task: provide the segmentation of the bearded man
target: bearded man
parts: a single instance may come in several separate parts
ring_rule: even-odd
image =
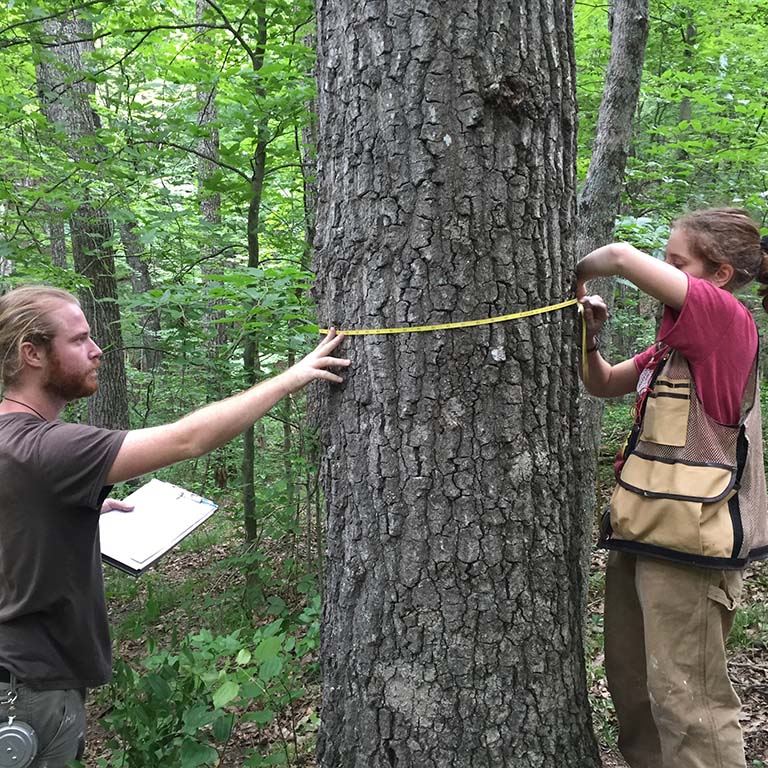
[[[237,395],[209,405],[170,424],[132,431],[116,431],[60,421],[59,414],[69,402],[96,393],[102,352],[90,334],[90,328],[75,296],[50,286],[26,286],[0,297],[0,475],[0,717],[12,716],[32,726],[37,740],[37,755],[29,765],[35,768],[63,768],[83,751],[85,726],[85,689],[106,684],[111,676],[111,649],[98,534],[99,512],[120,504],[106,498],[112,485],[188,458],[201,456],[241,434],[283,397],[318,379],[341,383],[342,379],[328,368],[348,365],[350,361],[330,356],[344,337],[331,331],[311,353],[284,372]]]

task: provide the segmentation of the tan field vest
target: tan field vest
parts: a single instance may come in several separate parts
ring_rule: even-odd
[[[713,568],[742,569],[750,560],[768,557],[768,503],[763,465],[761,416],[756,360],[746,386],[739,424],[732,426],[721,425],[704,412],[687,361],[680,353],[672,352],[658,364],[642,406],[640,422],[631,435],[624,453],[625,461],[603,522],[600,545],[606,548],[629,551]]]

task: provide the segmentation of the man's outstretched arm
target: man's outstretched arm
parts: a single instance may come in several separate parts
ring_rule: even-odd
[[[325,380],[339,384],[344,380],[328,369],[336,367],[347,367],[350,360],[330,356],[343,340],[343,335],[336,335],[332,329],[319,345],[305,357],[290,368],[272,378],[229,398],[205,406],[172,423],[128,432],[107,477],[108,484],[124,481],[189,458],[198,457],[228,442],[243,432],[287,395],[298,391],[314,380]]]

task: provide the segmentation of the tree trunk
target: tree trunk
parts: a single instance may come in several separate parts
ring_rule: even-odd
[[[324,528],[322,515],[318,514],[320,507],[318,496],[318,471],[320,463],[320,454],[318,442],[315,438],[318,424],[317,402],[316,398],[307,398],[304,426],[310,439],[302,439],[301,447],[304,469],[304,486],[306,490],[306,513],[304,523],[305,544],[308,569],[315,573],[319,589],[322,593]],[[304,250],[301,264],[311,271],[317,212],[317,112],[316,101],[313,97],[306,105],[310,117],[301,129],[301,133],[296,139],[301,158],[304,219]],[[315,32],[308,34],[304,41],[307,47],[313,50],[318,49]]]
[[[694,16],[692,9],[688,8],[683,12],[687,21],[685,28],[681,31],[684,48],[683,57],[685,65],[683,71],[691,74],[693,67],[693,61],[696,44],[697,34],[697,29],[693,21]],[[686,96],[681,97],[679,112],[680,122],[687,122],[691,120],[692,116],[692,104],[690,96]],[[684,149],[680,149],[677,154],[679,159],[683,160],[687,159],[689,153]]]
[[[649,24],[648,0],[614,0],[611,11],[611,51],[587,176],[579,199],[576,253],[579,258],[612,240],[617,215],[620,207],[627,158],[630,150],[635,111],[638,103]],[[599,453],[603,401],[586,395],[582,400],[581,434],[586,458],[585,471],[580,479],[586,504],[585,515],[591,514],[595,504],[596,463]],[[613,304],[614,282],[611,278],[591,282],[590,290],[603,296],[611,310]]]
[[[48,207],[50,218],[47,226],[50,239],[50,243],[51,261],[53,265],[62,269],[67,269],[67,248],[65,227],[61,212],[54,208]]]
[[[254,269],[260,265],[260,250],[259,227],[267,160],[267,126],[265,119],[258,123],[256,145],[251,161],[252,175],[250,181],[250,195],[247,222],[248,267]],[[256,460],[256,445],[260,446],[262,452],[266,451],[266,436],[263,422],[258,422],[244,432],[244,446],[242,466],[242,490],[244,522],[247,543],[256,541],[259,528],[255,503],[255,481],[254,464]],[[257,16],[257,45],[251,53],[252,68],[256,74],[263,66],[267,40],[267,10],[264,1],[260,0],[254,5]],[[252,332],[245,337],[244,352],[244,371],[249,383],[256,383],[261,373],[260,357],[258,340]],[[252,606],[260,593],[260,576],[256,568],[250,567],[246,575],[246,598]],[[259,87],[256,95],[263,99],[265,92]]]
[[[201,270],[204,275],[224,274],[228,271],[219,247],[221,226],[221,194],[206,187],[219,168],[220,144],[218,125],[219,116],[216,100],[218,75],[214,73],[214,78],[197,86],[198,120],[201,135],[197,147],[197,178],[199,209],[204,237],[201,246]],[[206,373],[206,389],[211,399],[218,400],[230,395],[232,377],[228,359],[224,359],[222,352],[228,341],[228,326],[222,321],[226,315],[225,311],[214,309],[212,303],[205,312],[203,323],[206,333],[207,368]],[[212,472],[218,486],[222,488],[226,487],[229,477],[226,458],[226,450],[213,451],[209,459],[213,466]],[[196,18],[198,35],[202,43],[207,30],[203,23],[212,12],[209,0],[196,0]],[[211,47],[209,42],[197,58],[203,72],[210,66]],[[203,291],[213,287],[211,280],[206,280]]]
[[[130,427],[128,409],[126,376],[113,253],[111,246],[107,244],[112,238],[112,226],[105,212],[86,203],[81,204],[70,220],[74,264],[76,271],[90,279],[90,287],[80,292],[80,299],[84,313],[89,322],[93,336],[104,351],[99,376],[99,391],[88,399],[88,419],[90,424],[111,429],[126,429]]]
[[[266,437],[263,423],[258,422],[244,431],[244,446],[242,464],[242,494],[244,521],[247,542],[252,543],[257,537],[259,529],[255,501],[255,477],[254,464],[256,460],[256,448],[257,442],[262,452],[266,451]],[[247,218],[248,266],[254,269],[260,265],[260,244],[258,232],[259,219],[266,165],[266,142],[257,142],[257,148],[253,159],[254,175],[251,181],[251,196]],[[248,385],[256,383],[260,377],[261,369],[258,340],[251,331],[245,336],[243,359],[244,371]],[[251,585],[255,572],[251,570],[247,575],[247,594],[251,594],[253,590]]]
[[[136,222],[131,220],[120,224],[120,232],[127,263],[130,269],[130,276],[131,286],[134,296],[141,296],[152,289],[152,282],[147,263],[144,258],[143,248],[138,235]],[[141,327],[142,348],[136,359],[142,371],[152,371],[159,366],[162,361],[162,351],[159,346],[160,316],[157,310],[149,311],[145,309]]]
[[[581,557],[589,533],[578,492],[582,455],[579,446],[574,312],[559,312],[471,329],[347,339],[342,351],[354,360],[344,388],[319,386],[328,524],[326,589],[321,653],[324,685],[318,764],[327,768],[561,766],[592,768],[599,765],[585,685],[581,612],[585,581]],[[316,294],[321,322],[350,328],[461,321],[545,306],[570,296],[575,224],[575,116],[571,8],[568,2],[392,2],[385,6],[318,0],[319,197],[316,240]]]
[[[112,225],[106,211],[92,203],[85,191],[79,206],[70,218],[70,232],[75,270],[89,279],[90,287],[81,293],[81,301],[93,335],[105,352],[100,373],[100,388],[98,393],[88,400],[89,422],[95,425],[110,428],[127,428],[129,424],[126,378],[123,356],[123,348],[112,245]],[[50,43],[45,51],[38,50],[37,77],[43,111],[52,125],[62,125],[65,148],[74,162],[86,159],[97,166],[100,150],[95,141],[99,120],[89,101],[95,88],[85,77],[81,54],[94,44],[79,41],[93,39],[92,28],[89,23],[78,20],[73,12],[43,21],[42,28]]]
[[[586,180],[579,199],[578,216],[579,224],[576,241],[578,258],[611,240],[621,199],[627,158],[630,150],[635,111],[638,103],[649,22],[648,0],[614,0],[611,17],[612,23],[611,51]]]
[[[198,193],[200,201],[200,212],[204,231],[217,232],[221,224],[221,194],[206,189],[206,182],[214,176],[218,168],[219,148],[218,111],[216,101],[216,82],[198,86],[197,97],[199,107],[198,124],[203,134],[198,143],[197,169]],[[226,312],[210,309],[207,314],[205,322],[210,334],[209,357],[215,361],[221,348],[227,344],[227,335],[226,326],[221,321],[225,316]],[[202,270],[204,274],[220,274],[225,269],[216,255],[218,250],[215,239],[211,236],[204,245],[202,251]],[[210,382],[219,399],[230,393],[222,388],[223,378],[215,362]],[[201,25],[206,14],[210,10],[208,0],[196,0],[196,22]],[[199,26],[198,33],[202,36],[205,32],[205,26]]]

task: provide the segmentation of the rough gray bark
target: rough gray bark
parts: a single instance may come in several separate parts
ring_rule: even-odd
[[[99,392],[88,400],[89,423],[109,428],[128,428],[129,421],[123,347],[112,244],[112,224],[106,211],[90,199],[84,191],[78,207],[70,218],[70,233],[75,270],[89,279],[91,288],[80,295],[83,310],[91,326],[92,334],[105,352],[101,369]],[[38,51],[37,78],[43,112],[51,123],[60,125],[64,133],[65,148],[74,162],[86,159],[98,164],[98,149],[92,141],[100,120],[89,102],[95,86],[84,79],[82,55],[93,43],[75,42],[93,38],[91,25],[78,19],[74,11],[49,19],[42,23],[43,31],[50,41],[45,51]]]
[[[305,457],[304,481],[307,501],[306,505],[304,527],[306,559],[309,570],[317,575],[318,582],[322,583],[324,569],[323,556],[324,529],[320,504],[317,472],[320,462],[320,447],[315,439],[306,440],[301,439],[301,452]],[[302,160],[301,168],[303,184],[304,221],[304,249],[302,260],[307,269],[311,269],[317,209],[317,110],[314,98],[306,104],[310,118],[302,128],[301,135],[297,140]],[[310,398],[308,402],[305,423],[313,432],[317,425],[316,400]],[[313,50],[317,48],[315,33],[311,33],[305,40],[305,45]]]
[[[576,253],[579,258],[612,240],[616,218],[620,207],[627,158],[630,151],[635,112],[638,103],[649,24],[648,0],[614,0],[611,11],[611,50],[587,176],[579,199]],[[593,458],[580,480],[584,489],[583,496],[588,503],[584,514],[590,514],[594,507],[594,493],[597,459],[600,441],[600,427],[603,409],[602,401],[585,396],[582,402],[582,436],[586,455]],[[613,279],[593,281],[590,290],[603,296],[610,309],[613,304]]]
[[[347,338],[342,351],[354,361],[343,387],[319,387],[328,529],[322,656],[324,687],[318,758],[323,768],[452,768],[516,766],[599,766],[585,686],[581,617],[585,580],[581,557],[588,534],[577,489],[583,455],[579,447],[574,313],[562,312],[468,330]],[[396,1],[383,4],[318,0],[318,208],[315,244],[319,318],[343,328],[435,323],[485,317],[553,304],[570,295],[575,229],[575,114],[570,2]]]

